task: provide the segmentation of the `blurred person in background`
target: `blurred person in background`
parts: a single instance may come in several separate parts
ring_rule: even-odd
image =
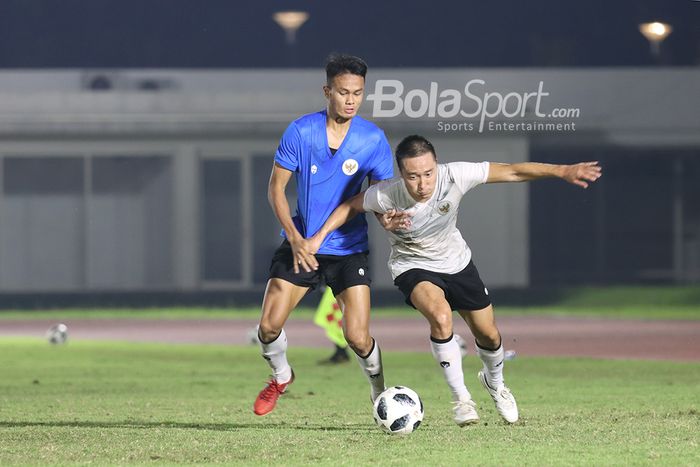
[[[339,364],[348,362],[350,358],[347,351],[348,345],[343,335],[342,322],[342,312],[330,288],[326,286],[314,316],[314,323],[325,331],[327,337],[334,345],[334,350],[332,355],[328,358],[320,361],[321,364]]]

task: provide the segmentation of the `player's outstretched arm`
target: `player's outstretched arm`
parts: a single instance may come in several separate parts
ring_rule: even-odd
[[[556,177],[586,189],[589,183],[595,182],[602,174],[602,169],[597,161],[585,162],[569,165],[560,165],[531,162],[512,164],[489,163],[489,175],[486,183],[513,182],[519,182]]]

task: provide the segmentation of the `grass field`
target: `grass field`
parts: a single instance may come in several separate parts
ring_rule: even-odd
[[[494,298],[498,316],[528,315],[584,316],[629,319],[665,319],[700,320],[700,286],[650,287],[628,286],[589,288],[583,287],[562,290],[558,299],[550,304],[535,306],[501,306],[498,302],[498,295]],[[0,310],[0,320],[53,319],[198,319],[258,319],[260,315],[260,307],[204,308],[192,307],[148,308],[138,309],[120,308],[32,310]],[[423,319],[416,311],[406,306],[399,307],[373,307],[373,316]],[[292,313],[290,319],[310,319],[315,311],[310,308],[299,308]]]
[[[309,465],[497,465],[628,465],[633,464],[700,465],[700,399],[700,364],[685,363],[549,358],[521,358],[508,362],[507,379],[520,404],[522,421],[510,427],[501,422],[490,399],[476,382],[477,360],[468,356],[464,371],[482,417],[481,425],[461,429],[452,422],[447,388],[430,354],[386,352],[384,356],[388,384],[408,384],[423,397],[427,418],[416,433],[404,438],[388,436],[373,425],[366,383],[355,363],[334,367],[317,366],[326,351],[294,348],[289,353],[298,378],[275,412],[263,418],[252,415],[251,404],[268,373],[256,347],[136,344],[101,342],[73,342],[55,348],[40,340],[0,338],[0,464],[92,463],[97,464],[150,463],[204,463]]]
[[[59,319],[167,319],[171,320],[186,319],[204,319],[257,320],[260,316],[260,308],[188,308],[102,309],[66,309],[23,311],[0,311],[0,323],[4,320]],[[531,316],[535,315],[554,316],[595,317],[617,319],[682,320],[700,320],[700,304],[696,305],[681,305],[660,307],[654,306],[559,306],[517,307],[496,307],[496,316]],[[372,317],[396,317],[422,320],[423,318],[417,311],[407,307],[378,307],[372,309]],[[300,308],[294,310],[289,319],[294,320],[311,320],[316,310],[309,308]]]

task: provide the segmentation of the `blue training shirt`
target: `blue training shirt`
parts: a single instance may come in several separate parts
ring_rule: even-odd
[[[326,110],[303,116],[291,123],[283,135],[275,155],[275,162],[286,169],[295,172],[298,193],[297,212],[293,219],[298,231],[306,238],[313,236],[323,225],[332,212],[343,202],[360,192],[365,177],[378,181],[393,178],[393,163],[391,149],[382,130],[372,123],[358,116],[352,118],[349,130],[335,155],[331,154],[327,138],[326,127]],[[367,224],[363,213],[327,236],[318,253],[341,256],[368,251]]]

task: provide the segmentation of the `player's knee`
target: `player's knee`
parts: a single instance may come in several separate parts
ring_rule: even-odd
[[[431,324],[435,331],[441,336],[449,336],[452,332],[452,325],[453,327],[451,311],[450,313],[443,311],[437,312],[431,315]]]

